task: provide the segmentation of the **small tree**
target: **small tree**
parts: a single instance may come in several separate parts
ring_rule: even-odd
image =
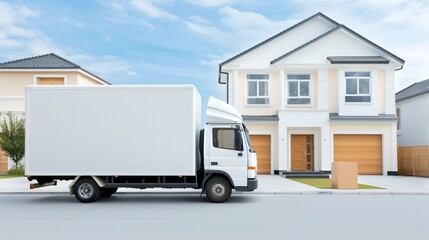
[[[13,168],[17,170],[20,162],[23,158],[25,154],[25,126],[24,122],[25,122],[23,118],[19,118],[11,112],[6,113],[6,118],[0,120],[0,126],[1,131],[0,136],[0,147],[13,162],[14,166]]]

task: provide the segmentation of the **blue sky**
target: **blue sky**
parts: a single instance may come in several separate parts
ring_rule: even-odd
[[[36,1],[19,0],[15,1],[0,1],[0,62],[7,61],[54,52],[78,64],[113,84],[195,84],[206,102],[209,95],[225,100],[225,86],[217,84],[218,64],[304,19],[320,11],[337,22],[345,25],[372,41],[402,58],[406,61],[404,69],[397,73],[397,91],[413,83],[429,78],[429,1],[397,0],[382,1],[374,0],[341,1],[337,0],[184,0],[83,0],[72,1],[44,0]]]

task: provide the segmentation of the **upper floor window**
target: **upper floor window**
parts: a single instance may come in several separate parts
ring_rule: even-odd
[[[371,102],[370,87],[370,72],[345,72],[346,85],[346,89],[345,102],[355,102],[359,103],[364,102]]]
[[[307,105],[311,104],[310,90],[311,80],[310,74],[288,74],[287,76],[288,92],[287,102],[288,104],[299,105]]]
[[[247,104],[270,104],[269,93],[269,75],[267,74],[247,74],[247,98],[246,100]]]
[[[64,78],[56,77],[39,77],[41,78],[37,78],[37,85],[64,85]]]

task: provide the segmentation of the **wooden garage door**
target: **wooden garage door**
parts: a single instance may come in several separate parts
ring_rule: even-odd
[[[252,144],[252,145],[257,155],[257,173],[260,174],[270,174],[271,172],[271,142],[270,135],[252,135],[250,136]]]
[[[8,160],[6,155],[1,149],[0,151],[0,174],[2,174],[7,173],[8,167]]]
[[[381,135],[351,135],[336,134],[334,137],[334,161],[339,162],[358,162],[358,174],[382,174],[382,140]]]

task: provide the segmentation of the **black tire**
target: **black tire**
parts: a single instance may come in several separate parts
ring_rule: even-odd
[[[206,192],[206,196],[207,196],[209,200],[215,203],[221,203],[226,201],[230,198],[232,190],[231,183],[223,177],[211,177],[206,184],[206,189],[205,187]]]
[[[74,192],[75,196],[80,202],[85,203],[90,203],[96,201],[100,196],[100,188],[95,181],[91,178],[80,178],[74,185]]]
[[[116,187],[114,188],[101,188],[101,197],[106,197],[106,198],[111,196],[112,195],[117,192],[118,188]]]

